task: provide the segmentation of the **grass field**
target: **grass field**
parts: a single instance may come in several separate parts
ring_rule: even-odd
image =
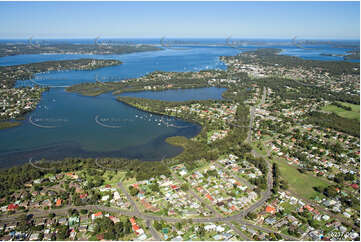
[[[104,183],[106,184],[115,185],[125,177],[126,172],[120,171],[115,171],[107,170],[103,175]]]
[[[322,108],[325,112],[326,111],[332,112],[342,117],[352,119],[356,119],[360,121],[360,105],[351,104],[343,102],[339,102],[343,105],[346,106],[351,107],[352,111],[348,111],[342,108],[338,107],[334,105],[328,105]]]
[[[289,165],[285,161],[278,159],[273,159],[278,165],[280,170],[281,176],[284,179],[288,182],[290,191],[291,190],[303,197],[309,199],[316,196],[316,195],[320,196],[320,194],[315,191],[312,187],[320,186],[325,187],[331,184],[326,181],[310,174],[305,174],[298,171],[296,167]]]

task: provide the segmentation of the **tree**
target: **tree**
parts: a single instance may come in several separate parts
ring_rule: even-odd
[[[177,223],[176,224],[177,231],[178,229],[180,231],[182,228],[182,223],[179,222]]]
[[[154,221],[154,226],[156,230],[161,231],[162,229],[162,224],[160,222],[156,221]]]
[[[81,209],[80,212],[82,214],[88,214],[88,210],[86,209]]]
[[[181,189],[186,192],[189,190],[189,185],[185,183],[181,185]]]
[[[203,238],[205,234],[205,229],[203,224],[201,224],[198,228],[198,229],[197,233],[200,238]]]
[[[134,186],[129,186],[130,195],[134,197],[135,196],[137,195],[139,191],[137,191],[139,190],[133,187]]]
[[[56,235],[56,240],[64,240],[68,238],[70,234],[70,232],[68,226],[64,225],[61,225],[58,230],[57,234]]]

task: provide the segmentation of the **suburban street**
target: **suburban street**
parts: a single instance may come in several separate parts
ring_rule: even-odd
[[[66,215],[69,209],[85,209],[96,212],[101,211],[118,214],[121,215],[138,217],[144,219],[149,230],[152,235],[154,240],[162,240],[159,234],[152,225],[152,221],[178,222],[186,222],[186,219],[153,215],[140,212],[138,206],[121,181],[116,184],[123,193],[131,204],[133,210],[123,210],[118,208],[99,205],[71,206],[66,206],[62,208],[46,210],[34,209],[31,210],[26,213],[20,212],[5,217],[1,216],[0,219],[0,223],[3,224],[16,221],[22,214],[31,214],[35,217],[47,217],[49,213],[54,213],[57,215]],[[238,214],[224,217],[219,213],[207,202],[200,198],[198,194],[190,188],[187,192],[187,196],[190,200],[193,197],[197,199],[200,203],[205,205],[208,210],[211,211],[214,216],[210,217],[199,217],[190,219],[194,222],[202,223],[207,222],[224,222],[228,225],[244,240],[251,240],[247,236],[236,227],[232,222],[235,222],[262,231],[270,233],[277,233],[279,232],[275,231],[247,222],[244,218],[247,214],[256,210],[265,204],[265,203],[271,196],[271,191],[273,184],[271,166],[266,157],[253,149],[251,152],[253,156],[264,158],[268,166],[267,183],[267,187],[265,191],[261,192],[261,197],[258,201],[242,211]],[[249,131],[247,140],[250,140],[254,116],[255,106],[251,107],[250,118]],[[235,175],[230,173],[236,180],[252,188],[255,187],[244,179],[242,179]],[[263,105],[265,103],[266,93],[265,87],[259,105]],[[291,240],[299,240],[296,238],[279,233],[284,239]],[[185,183],[179,177],[172,172],[173,177],[180,183]],[[96,159],[96,163],[100,168],[109,169],[99,164]],[[221,165],[215,162],[215,166],[222,169]],[[270,152],[268,151],[268,156]]]

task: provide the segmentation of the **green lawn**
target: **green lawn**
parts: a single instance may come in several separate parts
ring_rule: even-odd
[[[115,185],[125,177],[126,172],[121,171],[117,171],[107,170],[106,171],[103,175],[104,183],[105,184]]]
[[[284,161],[279,159],[273,160],[278,164],[280,171],[282,179],[283,178],[288,182],[290,191],[291,190],[303,197],[309,199],[317,195],[319,196],[321,195],[312,188],[316,186],[321,186],[325,187],[331,184],[326,181],[310,174],[305,174],[298,171],[296,167],[289,165]]]
[[[360,121],[360,105],[350,104],[351,103],[340,102],[342,105],[347,106],[352,108],[352,111],[348,111],[342,108],[338,107],[334,105],[328,105],[322,108],[325,112],[326,111],[332,112],[342,117],[352,119],[356,119]]]

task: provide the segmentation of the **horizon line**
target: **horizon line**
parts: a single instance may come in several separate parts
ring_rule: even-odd
[[[360,41],[361,38],[353,37],[297,37],[297,36],[288,37],[235,37],[231,36],[223,37],[174,37],[161,36],[163,37],[102,37],[99,39],[163,39],[161,38],[170,39],[225,39],[230,38],[234,39],[257,40],[287,40],[295,38],[295,37],[299,40],[351,40]],[[92,40],[98,37],[45,37],[37,38],[33,36],[29,36],[31,37],[0,37],[0,40],[28,40],[31,38],[37,40],[67,40],[80,39],[84,40],[85,39],[90,39]]]

